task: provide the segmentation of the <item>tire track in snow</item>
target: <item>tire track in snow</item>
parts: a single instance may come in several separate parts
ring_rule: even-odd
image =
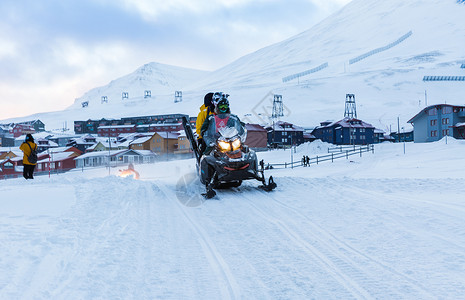
[[[229,266],[219,252],[207,233],[198,222],[195,221],[193,217],[190,216],[185,207],[180,204],[173,191],[160,182],[152,182],[170,201],[176,203],[186,223],[189,224],[197,236],[202,247],[203,251],[215,273],[222,279],[222,283],[219,284],[220,291],[223,299],[242,299],[241,291],[234,276],[230,270]]]
[[[408,198],[400,198],[386,193],[363,189],[352,184],[350,186],[351,191],[354,192],[361,197],[372,197],[376,199],[382,198],[391,202],[395,202],[403,204],[411,204],[421,210],[426,208],[420,204],[429,204],[428,209],[434,209],[437,207],[445,208],[448,210],[437,210],[437,212],[457,219],[456,215],[450,213],[451,209],[454,212],[465,212],[465,209],[461,206],[446,203],[436,202],[425,200],[420,200]],[[389,216],[395,215],[401,218],[404,216],[398,214],[398,212],[391,210],[389,214],[385,215],[384,218],[389,219],[391,223],[396,223],[402,225],[405,231],[414,234],[419,234],[421,229],[422,237],[434,237],[439,240],[446,242],[465,251],[465,245],[458,244],[456,240],[452,240],[442,235],[426,230],[418,228],[414,231],[407,228],[404,223]],[[369,203],[373,209],[380,210],[379,206],[374,205]],[[334,182],[336,185],[336,180],[332,179]],[[347,183],[341,183],[347,186]]]
[[[349,272],[350,266],[338,257],[333,255],[329,255],[323,252],[298,234],[288,226],[285,222],[281,221],[278,217],[274,216],[255,205],[253,200],[248,197],[243,195],[243,196],[247,201],[248,205],[254,209],[264,219],[278,227],[294,244],[306,250],[309,255],[316,259],[321,266],[325,268],[326,271],[357,299],[374,299],[370,294],[353,279],[355,274],[355,278],[360,277],[357,273],[345,274]]]
[[[417,291],[421,295],[422,299],[435,298],[422,284],[413,278],[407,275],[402,273],[372,257],[363,253],[359,250],[349,245],[333,234],[318,225],[296,208],[292,207],[273,197],[268,195],[266,192],[261,191],[261,193],[265,195],[280,207],[292,212],[293,215],[305,220],[306,225],[309,225],[310,229],[309,232],[312,236],[312,240],[313,240],[322,245],[328,250],[334,254],[328,256],[335,257],[336,260],[341,259],[354,267],[364,273],[367,273],[367,269],[373,270],[380,269],[379,272],[386,271],[397,277],[410,285],[412,289]],[[393,292],[389,289],[387,289],[382,283],[378,282],[375,286],[375,290],[381,292],[381,297]],[[402,297],[403,293],[399,293],[396,297]],[[363,269],[358,266],[363,265]],[[373,285],[373,281],[369,284]],[[372,274],[374,271],[370,271]]]

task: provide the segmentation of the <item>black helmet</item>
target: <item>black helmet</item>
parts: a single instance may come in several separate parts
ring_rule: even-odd
[[[212,97],[212,102],[216,108],[220,100],[224,99],[228,100],[226,99],[230,96],[227,94],[225,94],[221,92],[215,92]]]

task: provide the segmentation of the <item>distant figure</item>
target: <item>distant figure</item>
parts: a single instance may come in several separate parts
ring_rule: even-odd
[[[131,162],[128,166],[128,169],[124,170],[120,170],[120,174],[119,175],[120,177],[124,177],[133,176],[134,179],[139,179],[140,177],[138,172],[136,170],[135,172],[134,166]]]
[[[306,160],[306,166],[310,166],[310,159],[307,155],[305,158]]]
[[[306,166],[306,158],[307,157],[303,156],[301,162],[302,160],[302,164],[305,168]]]
[[[20,148],[23,152],[23,177],[26,179],[33,179],[33,174],[35,167],[37,163],[37,145],[38,144],[34,143],[34,139],[32,135],[31,134],[27,134],[25,140],[26,141],[21,144]]]

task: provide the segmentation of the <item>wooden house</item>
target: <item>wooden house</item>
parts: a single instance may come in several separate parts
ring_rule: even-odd
[[[56,172],[64,172],[76,168],[76,161],[73,159],[79,156],[77,153],[70,151],[66,152],[57,152],[48,154],[40,157],[37,163],[35,171],[39,174],[41,173]]]
[[[22,176],[22,169],[18,168],[18,159],[14,159],[8,158],[6,159],[0,160],[0,179],[15,178]]]
[[[267,148],[267,144],[268,140],[267,131],[265,128],[258,124],[251,124],[247,123],[245,125],[247,132],[247,137],[245,142],[245,146],[246,145],[255,150],[266,150]]]

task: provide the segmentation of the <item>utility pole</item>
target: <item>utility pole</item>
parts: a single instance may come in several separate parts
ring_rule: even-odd
[[[110,141],[111,129],[109,129],[108,136],[109,150],[108,165],[108,169],[109,173],[108,175],[110,176],[111,160],[111,143]]]
[[[398,127],[398,132],[397,130],[398,134],[398,140],[400,143],[400,126],[399,115],[397,119]]]
[[[425,107],[427,107],[428,106],[427,101],[427,92],[425,89]]]

